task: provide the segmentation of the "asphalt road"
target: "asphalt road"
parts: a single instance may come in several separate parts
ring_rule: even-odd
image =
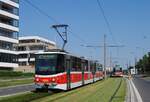
[[[0,88],[0,96],[3,96],[15,94],[28,91],[34,90],[34,85],[32,84],[33,85],[29,84],[31,85],[24,85],[12,87],[2,88]]]
[[[135,77],[133,80],[134,84],[138,90],[140,95],[141,95],[143,102],[150,102],[150,81],[147,81],[139,77]]]

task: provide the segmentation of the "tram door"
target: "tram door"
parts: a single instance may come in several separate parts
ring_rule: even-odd
[[[71,88],[71,76],[70,73],[71,75],[70,70],[71,72],[70,67],[70,59],[68,59],[66,60],[66,64],[67,76],[67,90]]]
[[[85,63],[83,60],[81,65],[82,67],[82,85],[84,85],[84,75]]]

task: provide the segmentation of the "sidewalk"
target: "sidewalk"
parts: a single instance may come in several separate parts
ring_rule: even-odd
[[[139,93],[132,80],[133,79],[128,80],[130,79],[127,79],[127,92],[126,101],[124,102],[143,102],[141,97]]]

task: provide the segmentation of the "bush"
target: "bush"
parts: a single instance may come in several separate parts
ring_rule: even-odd
[[[0,71],[0,77],[13,77],[26,76],[33,76],[35,74],[31,73],[26,73],[13,71]]]

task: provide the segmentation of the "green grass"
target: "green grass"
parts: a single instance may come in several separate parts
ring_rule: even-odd
[[[32,100],[34,100],[38,98],[44,97],[49,95],[49,93],[37,93],[29,92],[27,93],[21,94],[13,96],[6,97],[2,98],[0,98],[0,102],[28,102]]]
[[[26,73],[13,71],[0,71],[0,80],[11,79],[25,78],[33,77],[35,75],[32,73]]]
[[[71,102],[69,101],[74,102],[109,102],[109,101],[114,93],[118,86],[120,81],[122,80],[122,83],[117,93],[113,99],[113,102],[124,102],[126,86],[125,84],[125,80],[123,80],[120,78],[108,78],[107,80],[99,81],[93,84],[87,85],[86,86],[71,90],[66,92],[62,92],[56,93],[51,95],[47,93],[34,93],[30,92],[25,94],[13,96],[5,98],[2,98],[0,102]]]
[[[122,83],[117,93],[114,97],[112,101],[113,102],[124,102],[126,93],[126,83],[124,78],[122,82]]]
[[[5,87],[18,85],[27,84],[33,83],[33,79],[24,79],[20,80],[16,80],[4,81],[0,81],[0,87]]]
[[[46,97],[32,101],[35,102],[71,102],[69,101],[74,102],[110,102],[108,101],[112,98],[111,97],[115,91],[121,79],[119,78],[110,78],[105,81],[100,81],[94,84],[89,85],[84,87],[79,88],[68,92],[55,94],[51,96]],[[121,97],[125,97],[125,96],[125,92],[120,91],[120,88],[119,90],[119,94],[120,94],[124,95],[124,96]],[[122,98],[120,101],[120,99],[116,102],[124,102],[124,101]],[[125,87],[124,86],[120,87],[125,90]],[[123,81],[124,83],[124,80]]]

